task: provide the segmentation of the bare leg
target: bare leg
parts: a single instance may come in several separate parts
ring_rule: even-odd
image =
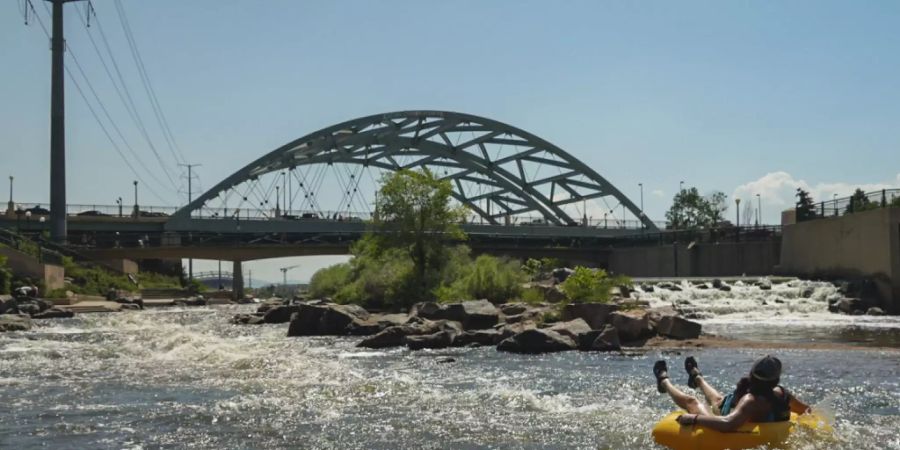
[[[714,388],[706,382],[702,375],[698,375],[696,378],[696,382],[698,386],[702,391],[708,402],[711,406],[718,406],[723,400],[724,396]]]
[[[702,403],[695,397],[686,394],[673,385],[669,379],[663,379],[661,384],[676,404],[681,408],[687,411],[688,413],[704,415],[712,415],[708,407]]]

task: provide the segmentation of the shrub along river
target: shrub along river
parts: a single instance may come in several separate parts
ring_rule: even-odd
[[[256,308],[252,305],[79,315],[71,319],[37,321],[33,331],[0,334],[0,448],[268,448],[590,448],[635,449],[655,448],[649,432],[654,423],[674,407],[666,396],[657,393],[651,372],[653,361],[664,357],[677,369],[688,352],[648,350],[626,356],[578,351],[533,356],[502,353],[491,347],[412,351],[400,348],[377,352],[354,347],[360,337],[286,338],[287,325],[231,326],[229,317]],[[644,294],[652,303],[677,304],[692,310],[707,332],[772,342],[772,349],[700,349],[694,351],[708,380],[727,391],[761,352],[773,352],[786,363],[782,383],[800,397],[835,416],[836,442],[801,434],[792,437],[792,449],[900,449],[900,318],[833,315],[825,310],[835,288],[822,283],[792,282],[762,293],[756,288],[736,286],[731,292],[692,289]],[[857,342],[859,349],[782,349],[784,342]],[[683,385],[687,377],[679,370],[672,370],[675,381]]]

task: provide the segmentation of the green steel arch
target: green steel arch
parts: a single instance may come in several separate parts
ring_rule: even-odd
[[[231,175],[178,211],[171,218],[172,222],[188,220],[208,202],[242,183],[272,172],[315,164],[356,164],[392,170],[428,167],[454,183],[454,198],[491,223],[500,223],[504,217],[536,213],[549,223],[559,225],[574,224],[578,220],[563,210],[563,206],[591,199],[612,197],[650,230],[658,229],[625,195],[594,170],[558,147],[539,137],[507,124],[475,115],[441,111],[400,111],[353,119],[309,134],[286,144],[257,159]],[[529,168],[536,165],[552,168],[556,172],[549,176],[529,176]],[[473,194],[464,188],[463,182],[484,187],[488,191]]]

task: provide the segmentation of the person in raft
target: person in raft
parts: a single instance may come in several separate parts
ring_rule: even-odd
[[[668,393],[676,404],[688,412],[676,418],[681,425],[701,425],[720,432],[734,431],[746,422],[776,422],[789,420],[791,411],[800,414],[810,411],[809,406],[792,396],[786,389],[779,385],[782,365],[779,359],[768,354],[754,362],[748,376],[740,379],[733,393],[724,396],[706,382],[701,373],[694,357],[686,358],[684,365],[689,377],[688,386],[702,391],[710,405],[703,404],[696,397],[683,393],[669,379],[666,361],[656,361],[653,370],[657,383],[659,393]]]

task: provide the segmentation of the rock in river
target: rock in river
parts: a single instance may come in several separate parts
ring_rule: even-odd
[[[447,304],[439,304],[431,302],[420,303],[414,306],[410,315],[432,320],[447,320],[460,322],[465,330],[491,328],[499,322],[500,312],[493,304],[486,300],[478,300]]]
[[[578,347],[573,339],[569,337],[548,329],[528,329],[524,331],[504,340],[498,346],[496,350],[517,353],[535,354],[573,350]]]
[[[343,335],[351,334],[355,325],[363,326],[370,315],[365,309],[355,305],[345,305],[329,304],[323,305],[301,304],[298,311],[293,314],[288,331],[288,336]]]
[[[22,314],[4,314],[0,316],[0,332],[13,331],[27,331],[31,329],[32,324],[29,316]]]

